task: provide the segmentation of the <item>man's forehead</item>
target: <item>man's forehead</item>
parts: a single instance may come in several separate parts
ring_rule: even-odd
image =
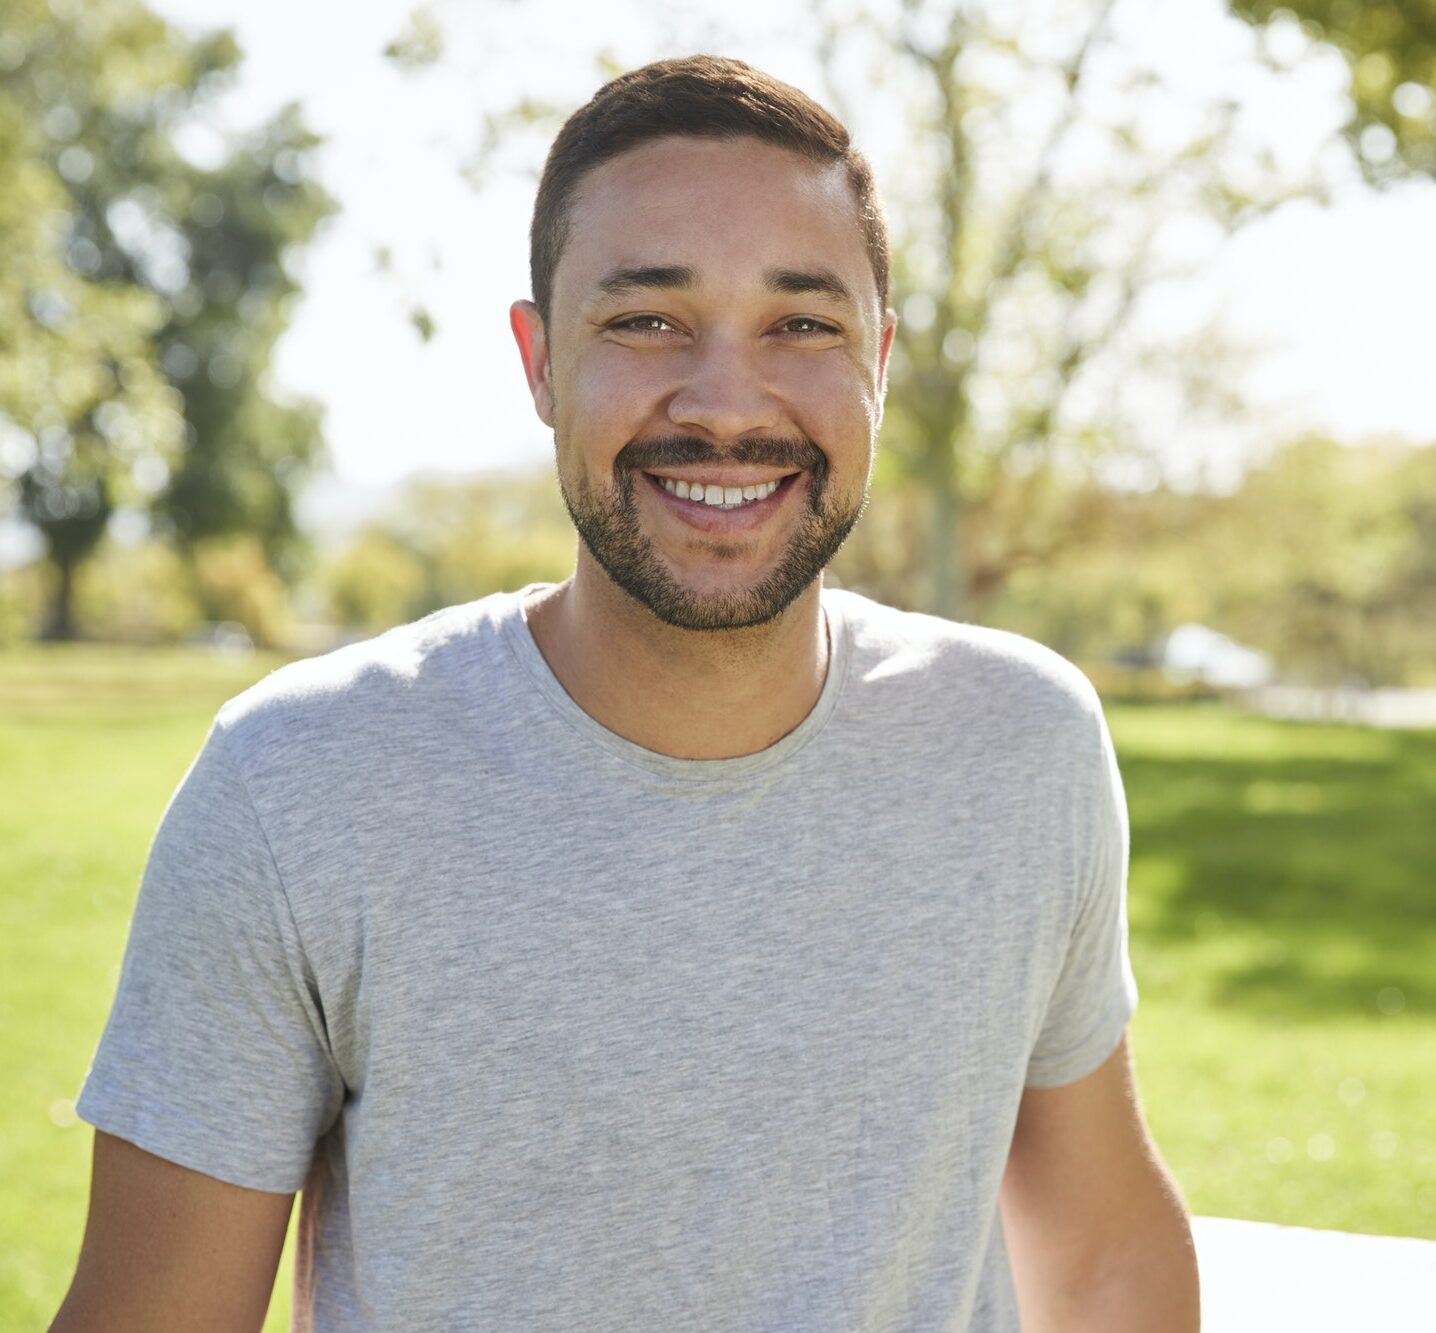
[[[585,171],[578,184],[577,197],[604,187],[621,190],[660,186],[673,177],[691,176],[705,181],[715,176],[756,173],[769,183],[786,183],[796,188],[831,188],[845,176],[842,161],[818,162],[796,150],[749,134],[711,135],[673,133],[647,139],[618,152]]]
[[[841,162],[818,165],[789,150],[746,136],[735,140],[669,136],[632,148],[587,172],[576,193],[562,262],[574,298],[587,305],[657,287],[699,292],[719,281],[753,283],[773,292],[812,293],[857,307],[871,299],[862,274],[871,270],[856,201]]]

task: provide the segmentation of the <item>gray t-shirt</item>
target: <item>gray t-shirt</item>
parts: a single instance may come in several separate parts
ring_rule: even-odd
[[[539,653],[521,609],[530,587],[446,609],[357,645],[283,667],[225,705],[164,815],[142,879],[113,1008],[76,1106],[83,1120],[169,1159],[241,1187],[301,1194],[293,1308],[296,1330],[731,1330],[745,1333],[1012,1332],[1019,1329],[997,1198],[1023,1087],[1060,1085],[1089,1073],[1113,1051],[1137,1003],[1124,915],[1129,831],[1122,782],[1097,693],[1073,663],[1022,635],[891,609],[848,591],[822,591],[833,651],[819,702],[793,731],[758,754],[686,761],[646,750],[601,727],[570,699]]]

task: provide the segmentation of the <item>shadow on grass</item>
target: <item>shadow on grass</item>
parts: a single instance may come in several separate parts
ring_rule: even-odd
[[[1255,718],[1226,705],[1112,707],[1108,711],[1128,797],[1132,834],[1129,918],[1147,956],[1161,959],[1155,975],[1186,985],[1198,978],[1210,1000],[1263,1016],[1279,1014],[1302,1020],[1436,1012],[1436,734]]]

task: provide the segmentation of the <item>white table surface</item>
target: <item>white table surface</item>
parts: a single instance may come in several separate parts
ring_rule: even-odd
[[[1193,1217],[1192,1226],[1201,1274],[1202,1333],[1436,1333],[1436,1241],[1366,1235],[1221,1218]]]

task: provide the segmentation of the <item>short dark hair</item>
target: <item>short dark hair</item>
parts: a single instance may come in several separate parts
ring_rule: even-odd
[[[858,207],[858,214],[883,310],[888,302],[890,257],[886,222],[868,160],[852,146],[849,133],[839,120],[801,91],[739,60],[707,54],[656,61],[612,79],[565,122],[549,151],[538,189],[530,232],[530,264],[533,298],[546,328],[550,321],[554,273],[567,243],[575,193],[585,173],[640,143],[670,135],[727,138],[750,136],[789,149],[822,166],[842,161]]]

